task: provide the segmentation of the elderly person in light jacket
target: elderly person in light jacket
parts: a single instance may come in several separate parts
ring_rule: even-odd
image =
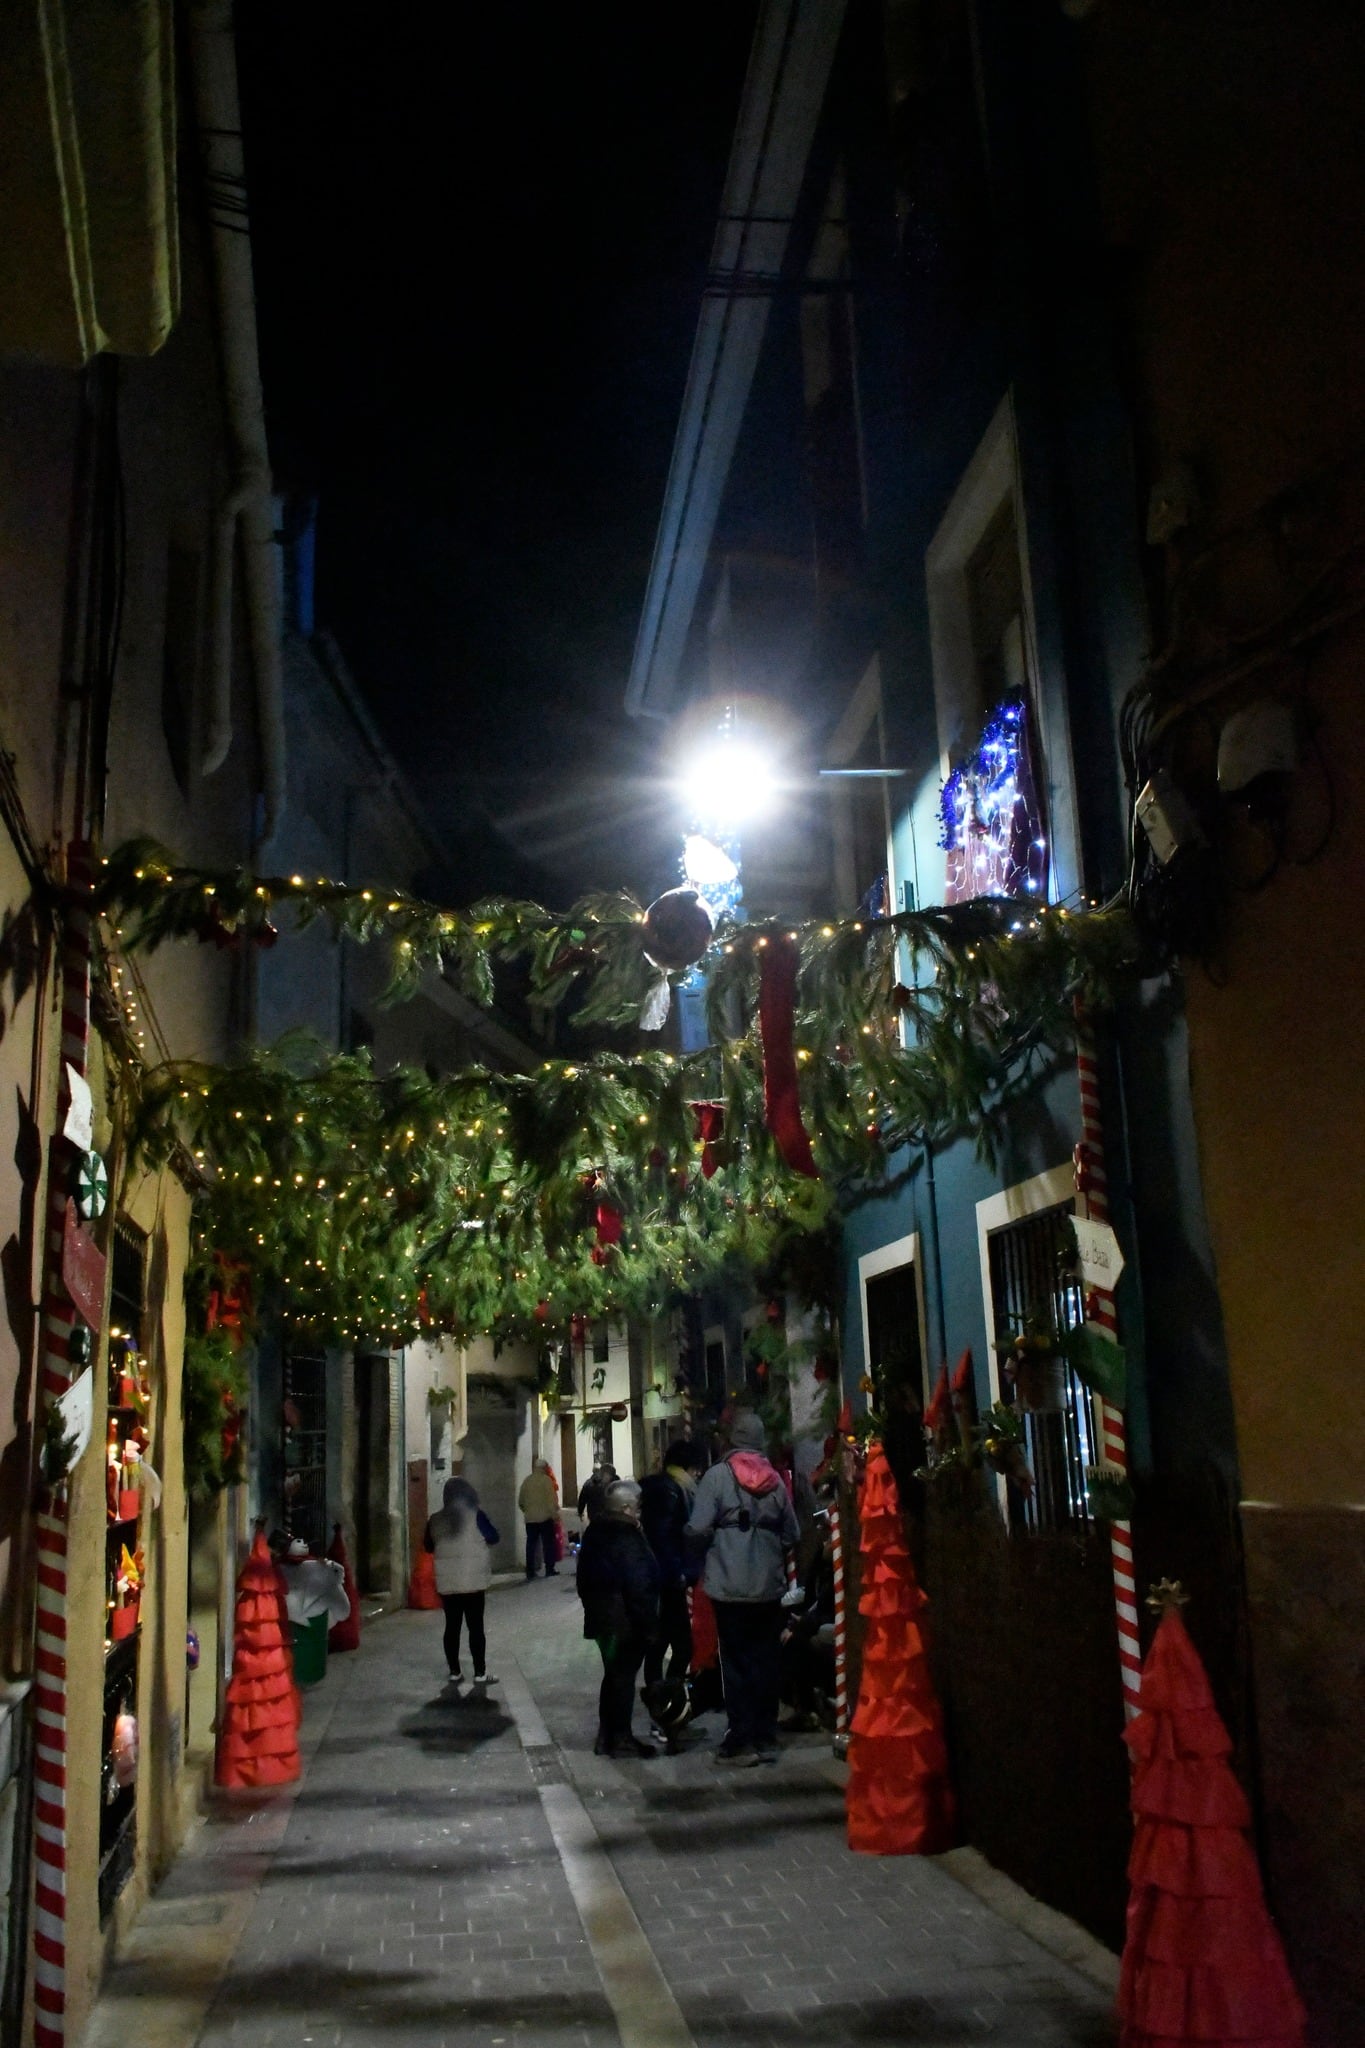
[[[557,1575],[557,1547],[556,1536],[559,1506],[555,1488],[546,1460],[537,1456],[533,1462],[532,1470],[522,1482],[518,1496],[518,1506],[524,1518],[526,1546],[525,1575],[528,1581],[536,1577],[536,1557],[538,1549],[543,1558],[545,1577]]]
[[[742,1767],[776,1761],[780,1681],[781,1601],[787,1587],[786,1554],[799,1540],[799,1523],[784,1482],[766,1457],[766,1434],[760,1417],[744,1411],[733,1418],[730,1452],[701,1477],[685,1530],[688,1543],[706,1552],[701,1582],[715,1609],[728,1727],[714,1760]]]

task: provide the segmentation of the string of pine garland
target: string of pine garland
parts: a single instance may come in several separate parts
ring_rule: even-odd
[[[985,901],[881,919],[721,927],[707,960],[714,1043],[700,1054],[596,1051],[517,1074],[473,1067],[434,1080],[409,1070],[376,1076],[365,1056],[331,1056],[297,1041],[225,1068],[174,1062],[124,1072],[130,1142],[148,1159],[187,1146],[206,1175],[198,1207],[198,1255],[227,1252],[252,1265],[258,1298],[273,1291],[287,1320],[327,1336],[408,1339],[425,1329],[519,1335],[563,1327],[572,1314],[652,1314],[729,1266],[773,1269],[811,1235],[829,1231],[841,1189],[879,1184],[904,1165],[906,1144],[967,1132],[989,1153],[1007,1103],[1071,1050],[1075,996],[1100,1009],[1137,965],[1136,937],[1124,913]],[[130,954],[191,937],[226,945],[264,944],[322,918],[339,937],[391,947],[390,1001],[412,994],[429,971],[441,971],[481,1004],[493,1001],[498,964],[518,960],[537,1003],[568,1003],[575,1024],[633,1025],[659,972],[643,951],[644,908],[627,894],[589,896],[558,916],[533,903],[488,901],[459,912],[408,895],[308,879],[186,868],[145,840],[117,850],[103,866],[98,903],[114,946]],[[815,1184],[785,1170],[763,1124],[761,1051],[752,1026],[762,948],[780,935],[796,940],[800,962],[795,1039],[803,1109],[824,1179]],[[726,1107],[714,1178],[702,1177],[695,1103],[721,1100]],[[604,1249],[594,1220],[601,1204],[620,1220],[619,1240]]]

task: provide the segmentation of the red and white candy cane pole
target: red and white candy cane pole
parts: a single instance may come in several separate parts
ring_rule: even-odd
[[[1077,1202],[1085,1216],[1097,1222],[1110,1223],[1097,1060],[1092,1030],[1085,1008],[1078,1002],[1075,1010],[1082,1138],[1077,1150]],[[1141,1677],[1141,1655],[1136,1598],[1132,1528],[1127,1520],[1111,1522],[1110,1533],[1121,1678],[1126,1719],[1136,1715]],[[1103,1461],[1126,1477],[1128,1468],[1124,1412],[1102,1397],[1099,1401]],[[1113,1293],[1097,1288],[1088,1295],[1087,1317],[1117,1341],[1117,1320]]]
[[[67,1755],[67,1587],[68,1503],[64,1490],[56,1490],[36,1518],[37,1568],[35,1681],[34,1914],[34,2048],[63,2048],[66,2041]],[[66,1063],[84,1076],[87,1066],[90,1005],[91,915],[87,904],[94,874],[88,848],[73,846],[68,852],[67,875],[69,894],[62,936],[61,1123],[69,1103]],[[61,1279],[67,1188],[64,1169],[67,1140],[56,1134],[50,1145],[40,1383],[45,1400],[59,1399],[74,1379],[70,1340],[77,1316]]]
[[[847,1673],[847,1638],[846,1583],[841,1512],[837,1499],[830,1506],[834,1595],[835,1705],[835,1729],[837,1736],[847,1733],[849,1724]]]

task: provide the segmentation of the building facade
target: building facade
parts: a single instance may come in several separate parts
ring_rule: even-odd
[[[1358,1701],[1341,1676],[1358,1651],[1359,1459],[1328,1421],[1360,1308],[1358,1181],[1349,1161],[1361,1087],[1340,1020],[1360,977],[1340,946],[1355,869],[1354,539],[1360,408],[1361,147],[1347,116],[1362,57],[1344,22],[1272,6],[1182,14],[1136,0],[1016,6],[989,0],[777,1],[760,9],[627,700],[635,714],[669,719],[757,697],[788,736],[789,819],[744,846],[745,898],[770,915],[909,909],[986,894],[1065,904],[1127,900],[1150,942],[1152,969],[1105,1022],[1099,1044],[1104,1160],[1125,1269],[1118,1291],[1138,1585],[1169,1574],[1192,1592],[1188,1615],[1260,1812],[1268,1887],[1322,2039],[1346,2041],[1361,2003],[1344,1869],[1360,1865]],[[1095,1404],[1058,1349],[1084,1310],[1069,1251],[1078,1144],[1091,1141],[1074,1067],[1062,1062],[996,1118],[990,1159],[965,1139],[906,1150],[884,1195],[861,1193],[843,1216],[842,1369],[846,1393],[867,1373],[904,1434],[900,1473],[922,1543],[964,1828],[1010,1874],[1118,1945],[1125,1897],[1127,1790],[1110,1550],[1088,1483],[1102,1450]],[[1029,1473],[968,1503],[916,1482],[921,1416],[941,1368],[959,1366],[965,1398],[1014,1409]],[[1134,820],[1153,780],[1181,818],[1173,848]],[[1049,1337],[1047,1372],[1019,1379],[1016,1338]],[[1310,1669],[1334,1702],[1295,1727]],[[1300,1234],[1325,1207],[1321,1247]]]

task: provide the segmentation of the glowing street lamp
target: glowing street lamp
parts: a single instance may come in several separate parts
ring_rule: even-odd
[[[777,802],[778,785],[771,760],[760,743],[725,729],[688,754],[676,783],[689,820],[710,840],[722,844],[771,814]]]

